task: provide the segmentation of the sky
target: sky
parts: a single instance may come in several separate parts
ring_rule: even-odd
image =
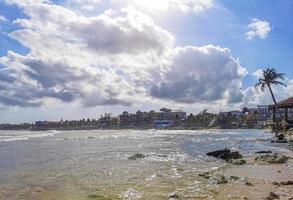
[[[126,110],[130,112],[156,110],[165,107],[196,113],[207,108],[211,113],[273,103],[269,91],[261,92],[255,89],[254,85],[262,75],[262,70],[270,67],[286,74],[286,87],[274,86],[277,101],[293,95],[293,68],[292,64],[293,50],[293,0],[217,0],[158,0],[154,1],[140,0],[0,0],[0,123],[33,122],[39,120],[50,120],[96,118],[105,113],[116,115]]]

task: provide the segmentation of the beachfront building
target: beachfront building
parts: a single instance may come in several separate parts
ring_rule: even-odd
[[[283,128],[289,128],[293,127],[293,97],[291,97],[279,102],[277,102],[277,104],[278,108],[281,114],[282,115],[278,117],[285,119],[284,120],[284,122],[287,123],[283,125],[286,126]],[[273,120],[274,122],[279,121],[276,116],[277,111],[277,107],[274,105],[270,105],[269,108],[273,113]]]
[[[272,118],[272,112],[270,112],[269,105],[257,105],[257,107],[246,108],[245,106],[244,110],[243,108],[245,115],[254,114],[259,114],[261,117],[263,121],[271,120]]]
[[[99,128],[108,129],[113,129],[118,127],[118,118],[116,117],[112,117],[110,113],[105,113],[103,116],[102,114],[99,120]]]
[[[218,118],[217,116],[218,126],[221,128],[237,128],[242,127],[243,122],[243,118],[244,114],[243,111],[235,110],[231,111],[225,112],[220,112]]]
[[[144,112],[138,111],[135,113],[129,113],[126,111],[125,111],[120,115],[119,116],[119,127],[122,128],[145,128],[152,127],[153,124],[152,124],[155,119],[155,115],[152,115],[153,113]]]
[[[172,127],[174,123],[172,120],[155,120],[154,123],[154,127],[157,129],[167,129]]]
[[[174,111],[171,109],[166,108],[162,108],[161,110],[160,108],[160,116],[162,119],[173,120],[185,120],[186,118],[186,112],[179,110],[174,110]]]
[[[135,118],[134,114],[130,113],[129,113],[126,111],[125,111],[120,115],[119,116],[119,127],[122,128],[133,128],[134,126],[134,116]]]
[[[159,126],[163,127],[167,125],[168,126],[172,124],[173,127],[174,123],[176,126],[180,125],[182,121],[186,120],[186,112],[185,112],[178,110],[174,110],[166,108],[162,108],[159,113],[152,110],[149,112],[144,112],[138,111],[135,113],[129,113],[125,111],[120,115],[119,116],[119,127],[122,128],[144,128],[159,127]]]
[[[247,128],[260,128],[264,126],[263,122],[265,121],[262,115],[259,114],[254,112],[255,113],[250,113],[245,116],[243,126]]]
[[[266,119],[271,118],[271,115],[269,110],[269,106],[267,105],[258,105],[257,108],[257,113],[262,116],[262,117]]]
[[[230,115],[231,116],[238,118],[242,118],[244,114],[243,115],[243,111],[237,110],[232,110],[234,111],[223,112],[219,112],[219,114],[224,116],[227,117]]]

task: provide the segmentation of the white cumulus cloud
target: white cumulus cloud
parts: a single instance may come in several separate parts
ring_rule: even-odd
[[[173,11],[184,13],[199,13],[209,9],[213,7],[214,5],[214,0],[159,0],[153,1],[133,0],[112,0],[113,3],[117,5],[133,5],[141,9],[151,11],[158,11],[162,12]]]
[[[8,20],[2,15],[0,15],[0,24],[2,22],[6,22]]]
[[[173,51],[171,64],[163,75],[162,79],[159,83],[154,85],[151,90],[151,95],[160,98],[170,99],[175,101],[188,103],[201,102],[205,102],[226,101],[226,103],[234,103],[242,101],[242,94],[240,89],[242,84],[242,79],[247,73],[246,69],[241,66],[238,60],[233,57],[229,49],[210,45],[206,46],[200,47],[191,46],[176,48]]]
[[[255,17],[247,27],[251,30],[246,33],[246,35],[248,40],[251,40],[255,38],[255,37],[259,37],[261,39],[266,39],[268,35],[271,30],[271,27],[269,22],[267,21],[262,21],[256,18]]]
[[[243,99],[242,84],[242,78],[247,74],[246,70],[232,54],[229,49],[211,45],[199,47],[195,46],[175,47],[175,38],[171,33],[156,24],[152,18],[138,10],[131,5],[119,10],[113,10],[89,17],[63,6],[40,0],[29,1],[21,0],[7,0],[8,3],[15,4],[28,16],[13,21],[21,27],[8,35],[30,50],[27,55],[20,55],[12,51],[8,52],[6,56],[0,57],[0,64],[5,67],[0,69],[0,102],[5,105],[26,107],[46,105],[55,101],[63,103],[76,103],[88,107],[103,105],[118,105],[127,106],[137,104],[171,102],[179,105],[194,103],[204,104],[217,103],[224,105],[238,103]],[[195,1],[170,1],[167,2],[188,4],[194,11],[201,8],[195,8]],[[206,1],[196,1],[200,5]]]
[[[66,3],[68,5],[74,7],[76,7],[82,10],[89,11],[93,10],[97,7],[102,3],[102,0],[67,0]]]

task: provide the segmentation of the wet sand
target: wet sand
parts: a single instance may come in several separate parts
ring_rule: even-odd
[[[204,199],[214,199],[218,200],[235,199],[249,199],[253,200],[262,199],[281,199],[285,200],[293,199],[293,185],[283,185],[281,182],[293,181],[293,160],[292,153],[285,154],[290,157],[286,163],[280,164],[272,164],[264,162],[254,162],[254,156],[245,158],[247,164],[239,166],[233,166],[229,165],[224,169],[214,173],[221,173],[228,179],[228,183],[224,184],[220,184],[216,186],[209,189],[207,187],[207,193],[211,194],[212,198],[201,198]],[[268,198],[271,191],[279,197],[276,198]],[[230,178],[232,175],[232,179]]]

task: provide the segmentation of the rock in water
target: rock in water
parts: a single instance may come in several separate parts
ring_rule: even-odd
[[[230,160],[229,162],[234,165],[242,165],[246,164],[246,160],[242,159],[238,159],[234,160]]]
[[[132,160],[141,159],[147,157],[147,155],[139,153],[133,155],[127,158],[130,160]]]
[[[199,173],[198,176],[200,176],[204,178],[209,179],[211,176],[209,172],[202,172],[204,173]]]
[[[236,181],[240,179],[239,177],[235,176],[230,176],[230,180]]]
[[[262,161],[270,163],[280,164],[285,163],[288,159],[288,157],[284,155],[280,155],[277,153],[272,154],[274,155],[267,155],[259,156],[254,159],[257,161]]]
[[[227,161],[228,161],[232,159],[238,159],[242,158],[242,156],[238,151],[232,152],[228,149],[226,148],[227,149],[219,150],[210,152],[209,151],[206,155],[214,157],[223,159]]]
[[[232,152],[225,154],[221,155],[219,158],[223,159],[227,161],[231,160],[232,159],[238,159],[242,158],[242,156],[237,150],[236,152]]]
[[[270,142],[275,143],[288,143],[288,141],[286,139],[285,135],[281,133],[282,134],[280,134],[276,136],[276,140],[273,140]]]
[[[277,135],[277,140],[284,140],[285,138],[284,134],[280,133],[282,134]]]
[[[258,151],[254,153],[258,154],[268,154],[273,152],[271,151]]]
[[[216,157],[218,158],[219,157],[223,154],[225,154],[230,153],[230,149],[229,151],[226,147],[226,149],[220,150],[209,152],[205,155]]]
[[[225,177],[225,176],[221,174],[217,174],[219,175],[216,175],[210,178],[210,182],[214,184],[223,184],[228,183],[228,181]]]

